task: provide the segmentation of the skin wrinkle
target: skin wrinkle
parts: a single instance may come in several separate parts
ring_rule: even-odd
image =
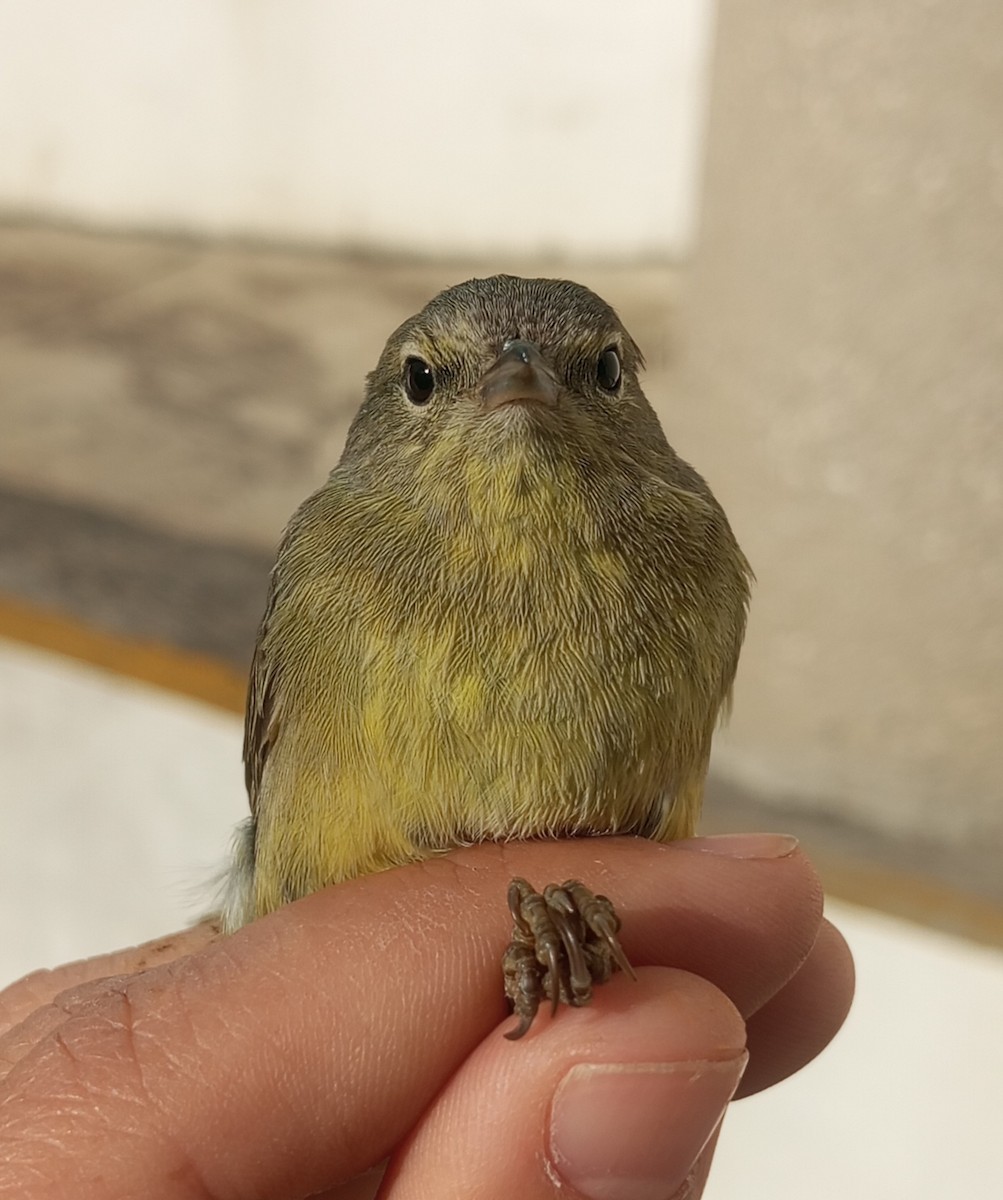
[[[197,995],[206,985],[199,958],[194,957],[133,978],[123,987],[113,990],[124,1006],[117,1026],[125,1038],[125,1049],[134,1066],[134,1085],[138,1085],[139,1103],[155,1116],[151,1123],[160,1130],[160,1141],[175,1163],[167,1177],[184,1186],[192,1196],[213,1196],[188,1136],[181,1131],[176,1097],[198,1086],[202,1054],[210,1048],[202,1035],[188,999],[193,988]],[[233,964],[224,945],[217,961],[223,975],[229,974]],[[227,1013],[228,1033],[233,1037],[239,1018],[239,1009],[231,1007]],[[167,1022],[173,1039],[160,1038],[158,1028]],[[158,1085],[151,1085],[147,1076],[152,1072],[160,1079]],[[165,1077],[171,1080],[169,1095],[162,1090]],[[189,1037],[176,1038],[179,1025]],[[171,1052],[172,1043],[183,1047],[183,1051]],[[165,998],[168,1002],[166,1012],[162,1006]]]
[[[75,1069],[79,1069],[80,1064],[61,1029],[57,1028],[54,1032],[53,1037],[53,1043],[58,1051],[72,1064]]]
[[[197,1076],[203,1038],[210,1053],[218,1053],[219,1047],[210,1045],[213,1030],[206,1027],[206,1009],[201,993],[221,979],[228,985],[226,989],[228,999],[239,1005],[243,996],[238,979],[241,965],[224,941],[219,948],[221,961],[213,963],[214,969],[208,978],[199,970],[179,972],[186,984],[172,995],[172,1020],[179,1009],[182,1013],[199,1012],[201,1020],[190,1021],[193,1035],[182,1056],[165,1057],[164,1065],[175,1068],[169,1089],[171,1101],[175,1105],[190,1081]],[[309,1064],[297,1065],[296,1055],[310,1054],[311,1050],[297,1029],[283,1022],[272,1029],[263,1071],[260,1062],[255,1077],[258,1088],[287,1110],[298,1109],[298,1120],[307,1127],[318,1120],[318,1113],[307,1108],[307,1097],[295,1106],[297,1094],[296,1080],[298,1068],[309,1072]],[[186,1135],[187,1179],[198,1178],[206,1195],[212,1194],[207,1179],[207,1169],[211,1163],[214,1174],[218,1174],[221,1165],[215,1161],[211,1138],[207,1140],[203,1130],[188,1128]],[[268,953],[257,964],[255,989],[258,994],[274,989],[281,994],[287,990],[288,982],[280,966],[282,958]],[[218,1085],[221,1092],[237,1097],[238,1106],[246,1103],[240,1058],[235,1056],[228,1069],[234,1087],[228,1087],[225,1080]],[[228,1044],[239,1044],[242,1037],[241,1010],[227,1007],[226,1034]],[[244,1010],[251,1037],[261,1037],[259,1016],[251,1007]],[[331,1128],[326,1133],[333,1144],[349,1148],[339,1137],[339,1129]],[[282,940],[265,930],[267,940],[279,948]],[[168,1120],[177,1120],[177,1113],[168,1112]]]
[[[69,1119],[77,1145],[81,1139],[80,1122],[90,1131],[90,1142],[102,1137],[110,1126],[120,1138],[124,1131],[121,1102],[134,1103],[130,1090],[119,1086],[110,1094],[106,1087],[106,1074],[101,1068],[103,1063],[114,1062],[113,1073],[130,1063],[135,1067],[135,1055],[129,1053],[131,1041],[126,1024],[107,1013],[110,1000],[121,1010],[122,992],[118,989],[109,994],[105,1004],[83,1016],[73,1016],[42,1040],[25,1060],[20,1075],[28,1074],[24,1083],[29,1093],[45,1087],[52,1074],[51,1061],[53,1056],[64,1065],[56,1071],[56,1078],[64,1080],[61,1088],[53,1090],[50,1083],[46,1096],[48,1103],[57,1105],[62,1124]],[[18,1162],[23,1160],[23,1151],[30,1151],[33,1159],[45,1164],[39,1148],[62,1149],[58,1134],[39,1129],[37,1118],[26,1127],[7,1131]],[[93,1041],[96,1026],[100,1028],[100,1055],[95,1058]],[[141,1103],[149,1106],[151,1097],[140,1089]],[[107,1046],[107,1034],[110,1029],[114,1033],[113,1046]],[[136,1071],[131,1071],[130,1086],[136,1083]],[[108,1109],[109,1095],[115,1106],[113,1114]],[[31,1116],[35,1111],[29,1107],[26,1115]]]

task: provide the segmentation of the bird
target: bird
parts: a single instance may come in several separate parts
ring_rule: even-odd
[[[338,465],[290,519],[279,546],[250,670],[243,749],[250,815],[237,830],[221,908],[226,932],[321,888],[483,841],[625,834],[665,841],[691,836],[699,813],[714,729],[728,707],[746,625],[752,574],[723,510],[701,475],[674,451],[641,387],[642,353],[613,308],[591,290],[569,280],[498,275],[467,280],[441,292],[391,334],[367,383]],[[615,935],[620,922],[606,899],[559,888],[540,909],[538,893],[518,879],[508,895],[518,935],[506,957],[506,989],[525,1030],[542,996],[585,1003],[553,949],[578,938],[595,979],[624,962]]]

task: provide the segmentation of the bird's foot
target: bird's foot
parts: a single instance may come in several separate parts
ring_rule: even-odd
[[[512,940],[503,959],[505,990],[520,1024],[505,1036],[512,1041],[526,1034],[544,998],[550,998],[552,1014],[562,1002],[576,1007],[590,1003],[594,985],[607,981],[618,967],[635,976],[616,935],[622,925],[611,903],[605,896],[595,895],[579,881],[571,880],[561,885],[551,884],[538,894],[525,879],[515,878],[508,888],[508,905],[514,922]]]

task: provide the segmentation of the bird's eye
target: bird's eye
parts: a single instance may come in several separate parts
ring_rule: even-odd
[[[611,393],[616,391],[620,383],[622,370],[620,356],[615,347],[610,346],[606,348],[598,358],[596,366],[596,378],[600,387]]]
[[[430,400],[434,391],[436,380],[432,369],[426,361],[416,357],[409,357],[406,361],[404,371],[404,384],[409,400],[416,405],[424,405]]]

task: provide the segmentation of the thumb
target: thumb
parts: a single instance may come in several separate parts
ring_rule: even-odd
[[[598,991],[589,1009],[561,1010],[553,1023],[541,1015],[526,1039],[513,1046],[494,1031],[459,1069],[392,1160],[380,1200],[405,1200],[432,1195],[475,1195],[486,1200],[517,1195],[528,1200],[546,1200],[573,1195],[592,1200],[664,1200],[702,1182],[706,1166],[700,1157],[715,1134],[746,1065],[745,1030],[739,1013],[721,991],[692,974],[663,968],[643,968],[636,983],[620,976]]]

